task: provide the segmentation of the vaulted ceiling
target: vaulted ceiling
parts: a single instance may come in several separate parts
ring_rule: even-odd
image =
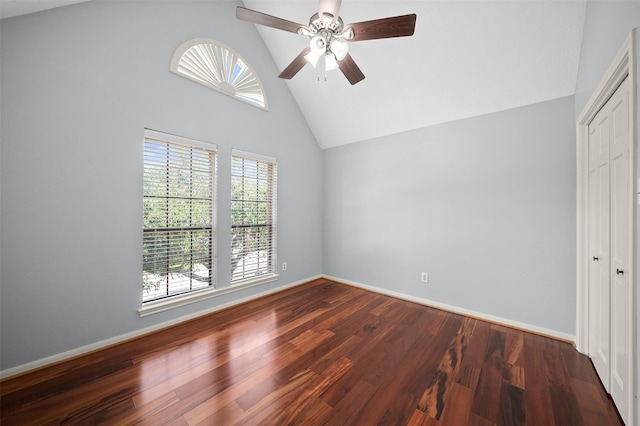
[[[316,71],[308,65],[287,83],[318,142],[323,149],[446,122],[526,105],[575,94],[586,1],[536,1],[520,0],[498,1],[431,1],[343,0],[340,15],[346,23],[413,13],[417,14],[415,34],[411,37],[357,42],[351,43],[349,52],[367,78],[352,87],[338,70],[327,73],[327,81],[318,81]],[[257,27],[279,70],[283,70],[308,43],[306,37],[261,26]],[[304,24],[317,9],[317,0],[284,1],[242,0],[246,7]]]
[[[415,34],[411,37],[355,42],[351,43],[349,52],[367,78],[352,87],[339,70],[327,72],[327,79],[318,81],[317,73],[309,64],[287,83],[311,130],[322,148],[328,148],[571,95],[575,93],[586,4],[585,0],[481,0],[457,1],[343,0],[340,16],[347,23],[413,13],[417,14]],[[261,26],[256,26],[279,70],[283,70],[308,44],[308,37]],[[243,0],[245,7],[306,25],[311,15],[317,11],[318,0]],[[0,16],[5,17],[72,3],[79,0],[2,0]],[[237,25],[247,27],[254,25],[237,19]]]

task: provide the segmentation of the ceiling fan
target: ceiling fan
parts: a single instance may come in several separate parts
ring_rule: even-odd
[[[339,13],[342,0],[319,0],[319,11],[311,16],[307,26],[239,6],[235,12],[238,19],[310,37],[310,44],[280,73],[279,78],[290,79],[295,76],[308,62],[318,70],[318,79],[327,70],[339,68],[352,85],[356,84],[365,78],[362,72],[348,52],[348,42],[398,37],[410,36],[414,34],[416,14],[411,14],[366,21],[344,25]]]

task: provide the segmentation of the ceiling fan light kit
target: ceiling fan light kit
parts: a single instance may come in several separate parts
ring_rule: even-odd
[[[345,35],[342,31],[344,25],[341,18],[334,18],[330,13],[326,13],[321,17],[317,14],[313,15],[309,24],[309,29],[301,29],[300,34],[310,37],[310,52],[304,56],[304,59],[318,71],[318,80],[324,79],[326,82],[326,71],[337,69],[339,67],[338,62],[344,59],[348,52],[348,44],[344,39]]]
[[[305,48],[279,75],[280,78],[290,79],[294,76],[309,62],[317,71],[319,80],[326,79],[326,71],[339,68],[352,85],[366,78],[355,62],[349,54],[349,42],[377,39],[409,36],[413,35],[415,29],[416,15],[412,14],[374,20],[345,25],[339,14],[341,0],[320,0],[318,13],[312,15],[307,26],[255,11],[237,6],[236,17],[241,20],[299,34],[310,38],[309,47]]]

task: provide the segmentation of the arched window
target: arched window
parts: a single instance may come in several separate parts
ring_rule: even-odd
[[[177,48],[172,57],[170,67],[170,71],[205,86],[265,110],[267,110],[267,101],[261,81],[251,66],[235,50],[216,40],[204,38],[195,38],[185,42]]]

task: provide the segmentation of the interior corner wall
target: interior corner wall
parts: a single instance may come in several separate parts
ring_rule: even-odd
[[[324,151],[324,222],[323,267],[325,274],[426,300],[432,301],[571,335],[575,335],[575,269],[576,213],[574,96],[421,129]],[[421,272],[429,272],[429,284],[421,282]]]
[[[2,280],[0,284],[1,364],[2,371],[210,309],[322,274],[322,153],[284,82],[276,78],[278,72],[254,25],[235,20],[236,1],[124,2],[92,1],[0,21],[1,156],[0,171],[0,235]],[[218,144],[218,287],[229,286],[230,277],[230,205],[230,157],[232,147],[278,158],[278,259],[289,264],[277,281],[142,318],[137,313],[141,300],[142,252],[142,144],[144,127]],[[214,38],[232,47],[246,58],[263,82],[269,103],[268,113],[168,72],[171,55],[182,42],[195,37]]]

